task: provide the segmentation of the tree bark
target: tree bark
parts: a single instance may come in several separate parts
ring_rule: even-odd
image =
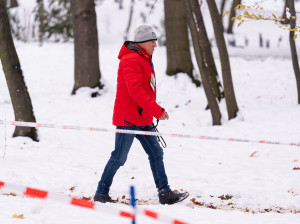
[[[190,51],[188,35],[188,30],[185,10],[184,7],[184,0],[164,0],[165,22],[166,39],[167,57],[167,69],[166,74],[170,76],[174,75],[181,72],[185,73],[195,81],[193,74],[193,66]]]
[[[39,29],[38,33],[39,37],[39,44],[41,47],[43,43],[43,39],[45,32],[45,11],[44,4],[43,0],[37,0],[38,8],[38,13],[37,15],[39,23]]]
[[[220,9],[220,16],[222,24],[222,32],[224,32],[223,19],[223,12],[225,7],[226,1],[227,0],[222,0],[221,6]]]
[[[300,71],[298,59],[297,52],[296,44],[294,38],[295,33],[294,31],[290,31],[289,38],[290,45],[293,67],[296,79],[298,95],[298,104],[300,104]],[[291,18],[296,15],[295,11],[294,0],[288,0],[289,8],[290,14],[291,12],[290,24],[290,28],[293,29],[296,27],[296,19]]]
[[[222,21],[218,15],[220,15],[219,14],[215,0],[209,0],[207,2],[209,9],[213,25],[216,40],[220,57],[221,65],[222,69],[223,81],[224,89],[228,115],[229,120],[235,118],[239,109],[238,108],[235,96],[234,90],[231,73],[230,63],[226,44],[222,30]]]
[[[74,41],[75,63],[75,82],[72,94],[76,94],[77,90],[82,87],[89,87],[93,88],[98,87],[101,89],[103,86],[100,81],[101,76],[99,64],[99,54],[98,33],[97,29],[96,18],[95,5],[94,0],[71,0],[72,19],[74,35]]]
[[[226,1],[227,0],[222,0],[221,6],[220,9],[220,13],[221,19],[223,16],[223,12],[225,7]]]
[[[227,31],[227,33],[233,33],[233,29],[234,21],[236,21],[231,19],[236,16],[236,11],[235,7],[239,4],[241,4],[241,0],[233,0],[233,1],[230,13],[229,19],[229,23]]]
[[[224,93],[222,89],[222,85],[219,80],[219,77],[217,69],[215,63],[213,55],[208,38],[207,36],[208,43],[208,47],[207,45],[206,51],[208,59],[207,63],[210,78],[210,82],[214,92],[214,94],[218,100],[219,102],[223,97],[224,99]],[[189,28],[190,28],[192,36],[196,36],[193,38],[197,39],[197,30],[195,26],[190,23],[191,19],[188,19]],[[194,45],[198,43],[193,42],[195,53],[200,60],[201,60],[201,54],[202,54],[201,50],[196,50],[201,48],[200,47]],[[191,13],[188,5],[187,4],[188,1],[185,1],[185,7],[187,7],[188,13],[187,11],[188,16]],[[202,13],[200,17],[202,21],[204,29],[205,29],[204,20],[203,22]],[[205,109],[209,109],[209,105],[208,107]],[[198,65],[199,67],[199,63],[197,61]]]
[[[200,6],[198,0],[185,0],[190,30],[191,28],[192,37],[196,54],[196,57],[199,68],[204,89],[208,102],[209,107],[212,115],[213,125],[221,125],[221,115],[217,100],[212,87],[212,77],[210,74],[210,70],[209,66],[210,60],[210,54],[211,50],[209,41],[205,27],[201,11],[200,10]]]
[[[10,0],[10,4],[9,8],[12,8],[20,6],[19,5],[17,0]],[[8,0],[6,0],[6,1],[7,1]]]
[[[3,69],[8,87],[11,99],[15,117],[15,121],[36,122],[34,114],[30,96],[27,89],[24,79],[19,60],[14,44],[11,33],[11,30],[8,15],[6,9],[5,0],[0,0],[0,56]],[[23,136],[28,137],[35,141],[39,141],[37,132],[36,128],[31,127],[27,127],[17,126],[13,134],[13,137]]]
[[[131,0],[131,4],[129,18],[126,30],[125,32],[124,41],[128,40],[129,32],[132,22],[132,18],[134,10],[134,8],[135,0]]]
[[[286,8],[289,8],[289,0],[286,0],[285,2],[284,11],[283,9],[282,19],[284,19],[284,21],[281,20],[281,23],[284,24],[289,24],[290,23],[290,19],[287,18],[286,13]]]

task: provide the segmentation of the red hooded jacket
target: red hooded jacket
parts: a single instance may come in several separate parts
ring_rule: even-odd
[[[155,74],[152,62],[152,56],[148,55],[142,48],[132,42],[126,41],[121,49],[118,57],[120,60],[118,73],[116,97],[114,106],[113,121],[113,125],[118,126],[129,126],[133,125],[140,126],[152,126],[153,116],[158,119],[164,113],[164,109],[156,103],[156,81],[153,88],[150,85],[151,74],[155,79]]]

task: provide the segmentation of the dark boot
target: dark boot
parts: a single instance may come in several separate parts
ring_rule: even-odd
[[[162,204],[173,204],[182,201],[188,197],[189,195],[189,193],[187,192],[181,193],[170,190],[168,191],[160,191],[159,194],[159,202]]]
[[[114,203],[116,202],[112,200],[110,196],[106,195],[95,195],[93,199],[95,202],[99,202],[104,203],[108,202],[109,203]]]

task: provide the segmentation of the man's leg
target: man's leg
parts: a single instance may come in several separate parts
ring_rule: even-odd
[[[156,136],[144,135],[136,135],[136,138],[139,140],[148,156],[149,161],[152,172],[156,186],[157,189],[158,187],[158,190],[166,190],[166,191],[170,190],[170,188],[168,184],[168,179],[166,174],[165,171],[163,159],[163,150],[160,145],[158,141]]]
[[[142,135],[137,135],[136,137],[141,143],[148,156],[150,163],[151,168],[155,182],[156,186],[158,189],[159,202],[162,204],[173,204],[179,202],[183,200],[189,196],[188,192],[181,193],[181,192],[172,191],[170,188],[168,184],[168,180],[165,172],[163,160],[163,151],[159,144],[157,139],[156,136]]]
[[[111,153],[111,157],[107,163],[102,175],[101,179],[98,184],[96,195],[99,195],[108,196],[110,186],[111,186],[113,179],[114,176],[119,168],[125,164],[127,157],[129,151],[133,141],[134,137],[134,135],[128,134],[116,133],[115,142],[115,150]],[[130,129],[127,127],[116,127],[119,129]]]

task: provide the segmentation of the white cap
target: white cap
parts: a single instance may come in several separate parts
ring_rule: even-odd
[[[140,25],[135,31],[134,42],[137,43],[141,43],[153,40],[157,40],[157,39],[156,35],[151,26],[145,25]]]

